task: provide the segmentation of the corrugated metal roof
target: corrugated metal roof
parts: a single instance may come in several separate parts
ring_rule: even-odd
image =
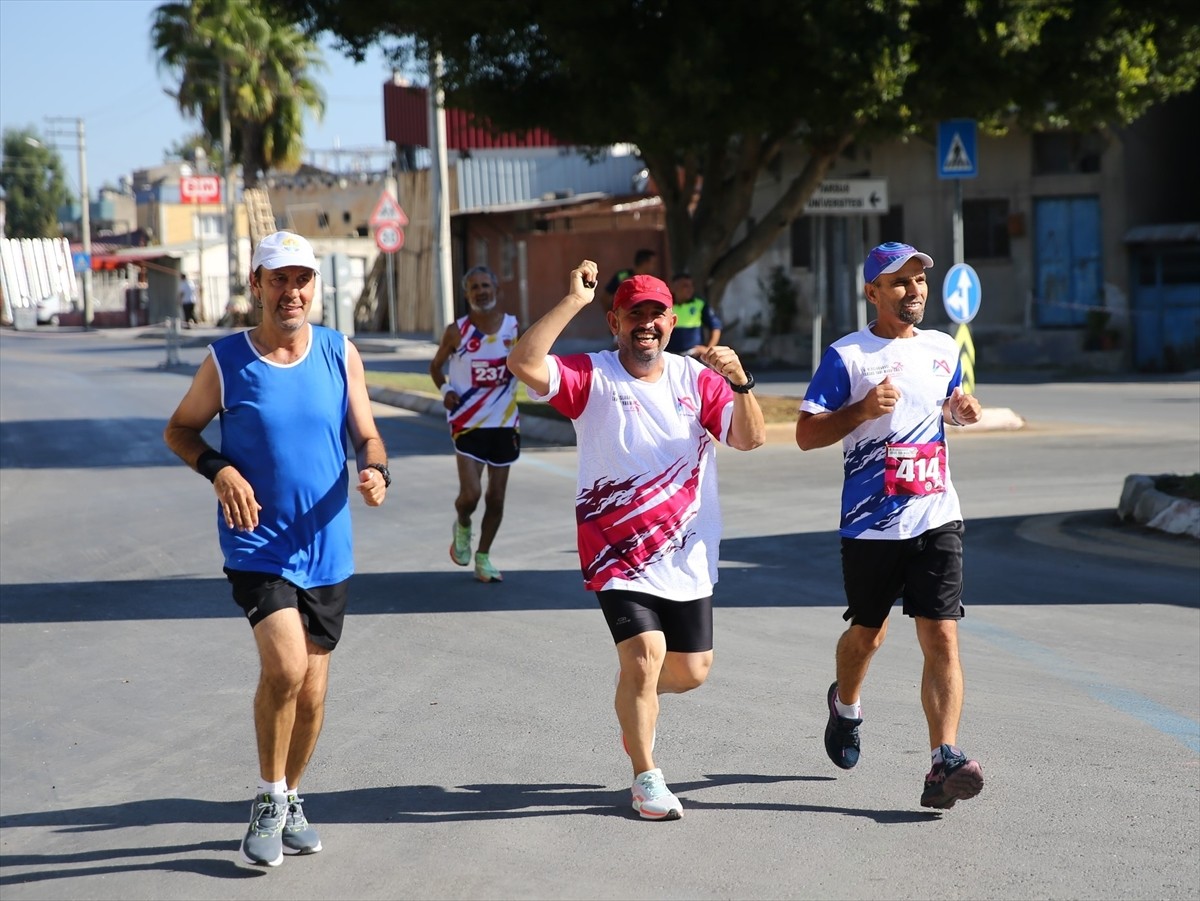
[[[490,152],[481,152],[456,161],[459,212],[470,212],[488,208],[587,194],[626,195],[630,193],[633,179],[643,166],[641,160],[631,156],[605,156],[593,162],[578,150],[561,153],[516,157]]]
[[[422,87],[402,86],[387,81],[384,85],[384,112],[385,140],[394,142],[398,146],[430,147],[427,90]],[[492,148],[519,148],[564,146],[562,142],[543,129],[536,129],[524,134],[511,133],[493,134],[483,119],[477,120],[474,115],[459,109],[446,108],[446,146],[452,150],[466,150]]]
[[[1124,237],[1124,243],[1187,243],[1200,242],[1200,223],[1172,223],[1166,224],[1137,226],[1129,230]]]

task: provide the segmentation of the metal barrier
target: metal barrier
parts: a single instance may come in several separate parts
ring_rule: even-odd
[[[180,335],[180,319],[176,317],[168,317],[165,322],[165,342],[166,358],[164,368],[176,367],[181,365],[179,350],[181,342]]]

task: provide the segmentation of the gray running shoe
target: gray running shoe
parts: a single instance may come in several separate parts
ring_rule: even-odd
[[[287,798],[284,794],[274,793],[263,793],[252,800],[251,817],[248,829],[241,845],[241,857],[248,863],[260,866],[277,866],[283,861],[283,849],[282,836],[287,806]]]
[[[288,793],[287,798],[287,811],[282,836],[283,853],[291,855],[316,853],[322,850],[322,845],[317,832],[306,819],[302,807],[303,799],[298,797],[296,793]]]
[[[827,694],[827,705],[829,712],[824,738],[825,748],[831,761],[840,768],[848,770],[854,767],[859,761],[861,746],[859,728],[864,720],[860,718],[851,718],[840,716],[835,705],[838,684],[836,680],[830,687]]]

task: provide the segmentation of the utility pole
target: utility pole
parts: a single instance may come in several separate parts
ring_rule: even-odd
[[[225,188],[225,226],[228,258],[229,301],[240,295],[240,268],[238,244],[238,238],[236,233],[235,192],[233,169],[231,158],[231,129],[228,112],[227,97],[227,74],[224,59],[218,55],[219,71],[219,109]]]
[[[204,217],[201,203],[196,203],[194,219],[197,239],[198,273],[197,305],[200,311],[200,317],[206,320],[207,316],[205,296],[204,245]],[[207,155],[203,147],[197,146],[194,152],[194,160],[198,176],[205,174]],[[220,320],[222,316],[216,315],[216,321]]]
[[[451,270],[450,217],[449,212],[448,173],[443,81],[444,65],[441,53],[436,51],[430,61],[429,110],[429,134],[433,158],[431,166],[434,220],[434,277],[437,301],[434,307],[434,340],[438,340],[446,325],[454,321],[454,306],[455,298]]]
[[[85,330],[91,328],[94,320],[93,303],[93,287],[91,261],[90,200],[87,175],[85,124],[83,118],[49,117],[48,122],[74,122],[76,127],[75,139],[79,157],[79,173],[81,202],[81,234],[82,250],[88,260],[88,266],[82,274],[81,281],[83,308],[83,322]]]

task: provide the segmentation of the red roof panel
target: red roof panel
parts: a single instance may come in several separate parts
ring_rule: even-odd
[[[385,140],[394,142],[398,146],[430,146],[428,122],[427,89],[420,87],[403,86],[388,82],[384,84],[384,112]],[[506,148],[553,147],[565,145],[545,129],[535,129],[523,134],[512,132],[494,134],[486,126],[486,120],[477,120],[474,115],[459,109],[447,108],[446,115],[447,148],[455,150]]]

